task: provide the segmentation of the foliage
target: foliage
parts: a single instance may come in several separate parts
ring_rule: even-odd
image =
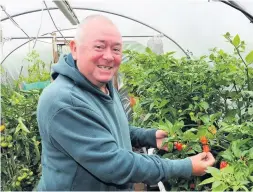
[[[165,158],[177,159],[186,157],[209,149],[216,156],[216,163],[214,168],[210,168],[208,174],[201,178],[194,177],[190,180],[175,179],[169,181],[168,190],[178,191],[181,190],[236,190],[251,190],[253,185],[252,176],[253,176],[252,167],[253,115],[253,51],[249,52],[244,59],[242,55],[245,51],[246,42],[240,40],[239,34],[233,37],[227,32],[223,37],[233,46],[234,50],[233,54],[225,53],[222,49],[214,48],[210,50],[210,55],[205,55],[198,58],[193,58],[190,60],[185,57],[177,59],[173,56],[174,52],[169,52],[162,55],[157,55],[148,49],[143,53],[134,52],[129,50],[125,52],[129,59],[128,63],[122,64],[120,70],[124,75],[124,83],[131,93],[137,100],[136,104],[133,108],[134,113],[132,125],[150,128],[148,127],[156,127],[164,130],[168,133],[168,137],[163,144],[168,146],[168,152],[158,151],[158,154]],[[223,160],[223,166],[229,164],[226,168],[219,170],[219,163]]]
[[[19,83],[22,82],[30,83],[44,81],[50,80],[50,71],[48,67],[45,62],[40,59],[39,53],[38,53],[34,50],[32,50],[27,56],[24,60],[30,63],[31,65],[28,66],[28,73],[27,77],[23,75],[20,76],[17,82]]]
[[[36,111],[38,99],[41,92],[40,90],[23,91],[14,86],[1,84],[1,105],[2,109],[1,124],[2,129],[1,130],[1,190],[4,191],[22,190],[29,191],[33,190],[37,183],[41,173],[40,158],[41,150],[39,133],[36,118]],[[34,51],[29,54],[27,59],[31,62],[36,62],[29,69],[29,77],[25,78],[21,77],[16,83],[18,85],[18,83],[24,80],[27,82],[35,82],[39,80],[44,80],[49,78],[46,68],[39,68],[38,66],[44,63],[39,59],[39,55]],[[40,73],[42,75],[37,77]]]
[[[161,55],[157,55],[148,50],[142,54],[131,51],[125,51],[130,59],[128,63],[121,65],[121,72],[125,74],[124,82],[132,96],[131,106],[133,106],[134,114],[132,124],[145,127],[155,127],[167,131],[169,136],[163,143],[169,147],[169,152],[159,151],[156,154],[173,159],[183,158],[200,152],[205,149],[211,150],[217,159],[214,167],[208,169],[208,174],[202,177],[193,177],[189,180],[181,179],[171,179],[166,189],[175,191],[184,190],[211,190],[215,191],[234,190],[252,190],[253,182],[253,131],[253,108],[252,104],[253,96],[253,51],[247,53],[245,58],[241,57],[245,50],[246,43],[240,40],[239,34],[233,37],[228,33],[223,36],[234,48],[234,53],[230,54],[216,48],[211,50],[210,55],[191,59],[184,58],[176,59],[171,52]],[[40,140],[36,118],[36,107],[41,90],[21,91],[18,86],[1,85],[1,101],[2,106],[1,129],[1,191],[22,190],[30,191],[35,187],[41,174],[40,159],[41,149]],[[28,70],[28,77],[21,76],[16,85],[24,81],[28,83],[49,80],[51,75],[46,68],[46,64],[41,60],[36,52],[31,52],[26,59],[32,64]]]

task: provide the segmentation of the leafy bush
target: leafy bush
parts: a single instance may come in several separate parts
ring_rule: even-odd
[[[188,181],[180,179],[170,180],[167,185],[168,190],[217,190],[221,191],[228,190],[248,190],[253,189],[253,183],[252,179],[253,173],[253,158],[252,154],[253,144],[253,68],[250,66],[253,62],[253,50],[243,59],[242,54],[245,50],[245,42],[241,40],[237,34],[234,38],[228,33],[223,36],[234,48],[233,54],[226,53],[221,49],[216,48],[212,49],[210,55],[191,59],[184,58],[177,59],[173,56],[174,52],[169,52],[162,55],[156,55],[147,49],[145,53],[139,53],[132,51],[125,52],[129,58],[129,62],[122,65],[120,69],[124,76],[124,84],[137,101],[133,109],[134,111],[132,124],[145,127],[156,127],[164,130],[168,132],[169,137],[164,143],[170,150],[166,153],[163,151],[157,151],[160,156],[174,159],[183,158],[204,151],[210,151],[216,156],[216,163],[214,168],[210,168],[207,175],[201,178],[194,177]],[[220,164],[222,160],[222,166],[227,165],[220,170]]]
[[[45,62],[40,59],[40,55],[34,50],[32,50],[27,56],[24,60],[30,63],[30,65],[28,65],[28,74],[27,76],[21,75],[17,81],[17,83],[23,82],[30,83],[38,82],[42,81],[46,81],[50,80],[50,66],[48,66]]]
[[[39,179],[41,173],[40,158],[41,151],[40,140],[36,117],[36,109],[41,90],[37,90],[23,91],[18,88],[19,83],[25,80],[27,82],[36,82],[42,80],[46,80],[50,79],[50,73],[46,70],[44,62],[39,59],[39,55],[34,51],[28,55],[28,61],[32,62],[29,68],[29,77],[24,77],[22,76],[14,83],[16,86],[7,85],[1,84],[1,105],[2,109],[1,124],[1,190],[6,191],[13,190],[32,191]]]

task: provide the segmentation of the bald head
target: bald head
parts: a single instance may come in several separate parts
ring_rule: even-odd
[[[114,24],[110,19],[102,15],[95,14],[97,15],[91,15],[87,17],[83,20],[81,22],[78,26],[77,29],[76,33],[75,38],[76,43],[80,43],[83,41],[84,41],[86,34],[98,29],[99,28],[106,25],[108,26],[108,25],[115,28],[118,31],[117,27]]]

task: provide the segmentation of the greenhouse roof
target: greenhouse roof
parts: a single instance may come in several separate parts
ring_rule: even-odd
[[[119,28],[125,42],[133,42],[139,45],[148,46],[151,40],[155,43],[159,42],[162,46],[163,52],[172,51],[176,51],[176,56],[185,56],[191,54],[195,56],[200,56],[204,54],[208,54],[210,48],[219,47],[226,51],[234,50],[226,41],[223,36],[227,31],[233,36],[237,34],[246,42],[246,50],[253,50],[253,25],[252,21],[253,9],[253,1],[236,1],[188,0],[176,0],[172,1],[156,0],[121,1],[109,0],[68,0],[69,10],[73,10],[71,22],[58,7],[60,3],[58,2],[58,6],[54,1],[26,0],[19,1],[13,0],[2,0],[0,4],[2,8],[1,15],[2,42],[1,47],[1,63],[7,70],[11,77],[15,78],[20,70],[20,66],[24,64],[23,59],[30,50],[34,48],[40,53],[42,59],[47,62],[51,62],[53,57],[52,50],[52,32],[56,33],[57,38],[63,40],[64,38],[70,40],[74,36],[77,22],[91,14],[98,13],[108,16]],[[237,10],[242,8],[243,12]]]

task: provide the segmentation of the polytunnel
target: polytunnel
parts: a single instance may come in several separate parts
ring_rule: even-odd
[[[253,137],[252,133],[253,99],[253,1],[225,0],[169,0],[139,0],[135,1],[97,0],[64,0],[60,1],[50,0],[45,1],[39,0],[0,0],[0,42],[2,95],[1,99],[3,115],[1,119],[1,153],[5,154],[1,158],[2,174],[1,190],[31,190],[37,186],[41,173],[40,160],[41,156],[40,139],[35,116],[38,99],[41,92],[35,92],[48,86],[53,80],[49,78],[45,79],[52,71],[52,66],[58,62],[62,55],[70,53],[69,42],[74,38],[78,24],[89,15],[96,14],[103,15],[111,19],[118,28],[122,36],[124,51],[135,51],[122,54],[121,66],[123,72],[116,75],[114,84],[119,91],[128,120],[137,126],[156,127],[165,131],[169,135],[166,141],[167,151],[171,148],[174,154],[170,153],[166,154],[161,148],[157,149],[149,143],[148,147],[139,146],[133,149],[138,153],[144,153],[151,156],[155,154],[167,158],[182,158],[202,152],[212,152],[216,159],[216,168],[208,169],[208,177],[204,176],[199,179],[197,175],[187,180],[174,180],[162,174],[164,167],[157,162],[156,166],[162,167],[158,173],[160,180],[146,169],[148,175],[152,175],[155,181],[151,183],[148,176],[141,179],[129,175],[141,175],[142,168],[136,172],[127,173],[122,172],[128,182],[135,183],[135,190],[158,190],[162,191],[199,190],[215,191],[236,190],[253,190]],[[31,62],[46,66],[46,71],[41,71],[36,68],[31,68]],[[5,86],[14,84],[18,82],[18,90],[11,92],[11,88]],[[32,78],[37,79],[30,82],[29,75],[34,70],[38,70]],[[211,62],[213,69],[208,68]],[[43,77],[41,80],[36,75]],[[113,184],[118,184],[121,180]],[[172,173],[176,175],[181,173]]]
[[[21,4],[14,1],[1,1],[1,42],[1,66],[5,67],[11,79],[17,79],[21,66],[26,65],[22,60],[31,49],[36,49],[40,54],[43,60],[49,63],[53,61],[52,41],[53,37],[52,34],[55,33],[55,37],[60,40],[71,39],[75,33],[76,24],[90,14],[99,13],[107,16],[112,19],[119,28],[123,36],[124,42],[138,45],[149,46],[158,44],[160,51],[166,52],[171,51],[175,51],[178,56],[192,55],[199,56],[208,53],[209,49],[217,46],[229,51],[229,47],[221,36],[227,32],[234,34],[240,34],[247,44],[248,50],[253,46],[252,37],[253,32],[252,25],[252,2],[248,1],[239,2],[233,1],[235,4],[224,1],[162,1],[110,2],[98,1],[71,1],[66,5],[61,5],[65,11],[63,12],[59,9],[56,3],[51,1],[25,1]],[[74,11],[69,13],[68,9]],[[67,17],[63,14],[68,14]]]

